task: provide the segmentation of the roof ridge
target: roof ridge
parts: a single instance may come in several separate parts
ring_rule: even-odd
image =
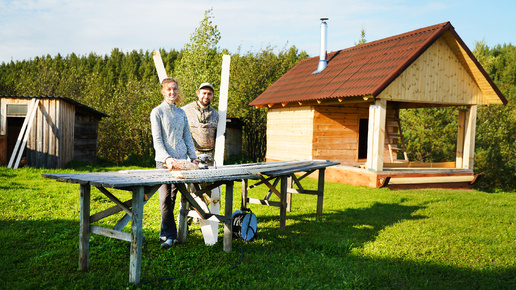
[[[331,52],[327,55],[328,63],[325,70],[315,75],[311,74],[317,63],[318,57],[307,58],[298,63],[250,103],[251,106],[260,106],[312,100],[312,101],[336,98],[364,96],[377,96],[433,45],[442,37],[450,33],[464,50],[483,74],[503,102],[503,97],[496,87],[457,34],[449,21],[439,24],[428,26],[367,43],[344,49]]]
[[[357,51],[362,50],[365,48],[384,43],[389,41],[393,41],[416,34],[425,32],[433,30],[438,30],[442,29],[447,25],[453,28],[453,27],[449,21],[417,29],[407,32],[388,37],[376,40],[371,42],[367,42],[363,44],[353,46],[335,51],[329,52],[327,57],[329,61],[333,55],[339,52],[344,52],[356,50]],[[305,61],[311,59],[315,58],[319,58],[319,56],[316,56],[305,59]]]

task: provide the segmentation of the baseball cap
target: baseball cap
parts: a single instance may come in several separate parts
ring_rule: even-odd
[[[208,87],[209,88],[213,91],[214,91],[214,90],[213,86],[209,83],[207,82],[205,82],[201,84],[198,89],[200,90],[200,89]]]

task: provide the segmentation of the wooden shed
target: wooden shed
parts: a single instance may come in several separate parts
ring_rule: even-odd
[[[21,165],[46,168],[62,168],[73,159],[89,162],[96,162],[98,121],[107,115],[72,99],[67,97],[41,96],[19,96],[5,95],[0,97],[0,165],[5,166],[11,164],[13,168],[16,160],[20,160]],[[20,132],[28,132],[28,134],[20,134]]]
[[[371,187],[389,186],[393,188],[420,187],[432,187],[461,188],[470,187],[475,178],[473,170],[477,105],[504,104],[508,102],[458,35],[450,23],[446,22],[376,41],[337,51],[327,54],[327,66],[322,72],[314,73],[318,67],[319,57],[302,60],[254,100],[249,105],[259,107],[268,107],[267,120],[267,148],[266,157],[267,161],[302,159],[328,159],[342,164],[327,169],[327,180]],[[459,106],[467,110],[460,110],[456,160],[437,164],[423,164],[409,161],[405,154],[400,154],[403,158],[398,159],[398,151],[404,151],[398,110],[438,106]]]

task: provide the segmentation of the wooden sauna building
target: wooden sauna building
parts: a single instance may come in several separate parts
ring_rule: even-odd
[[[314,160],[323,159],[339,162],[340,166],[331,167],[326,170],[327,180],[376,188],[386,186],[392,188],[434,187],[453,188],[470,188],[475,179],[473,168],[475,145],[475,131],[477,105],[506,104],[507,100],[501,93],[450,24],[447,22],[326,54],[327,66],[323,71],[317,72],[319,57],[303,59],[249,104],[258,107],[267,107],[267,161],[302,159]],[[425,164],[408,160],[404,147],[399,115],[400,110],[439,106],[456,106],[461,108],[458,118],[456,159],[441,163]]]
[[[0,166],[7,166],[11,164],[10,168],[28,166],[42,168],[62,168],[73,159],[89,162],[96,162],[98,121],[107,115],[72,99],[67,97],[41,96],[22,96],[2,95],[0,99]],[[15,159],[12,154],[16,148]],[[14,166],[18,158],[18,166]],[[25,133],[20,135],[20,131]]]

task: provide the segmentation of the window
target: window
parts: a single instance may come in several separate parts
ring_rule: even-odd
[[[24,117],[27,113],[27,104],[6,104],[6,115],[9,116],[17,116]]]

